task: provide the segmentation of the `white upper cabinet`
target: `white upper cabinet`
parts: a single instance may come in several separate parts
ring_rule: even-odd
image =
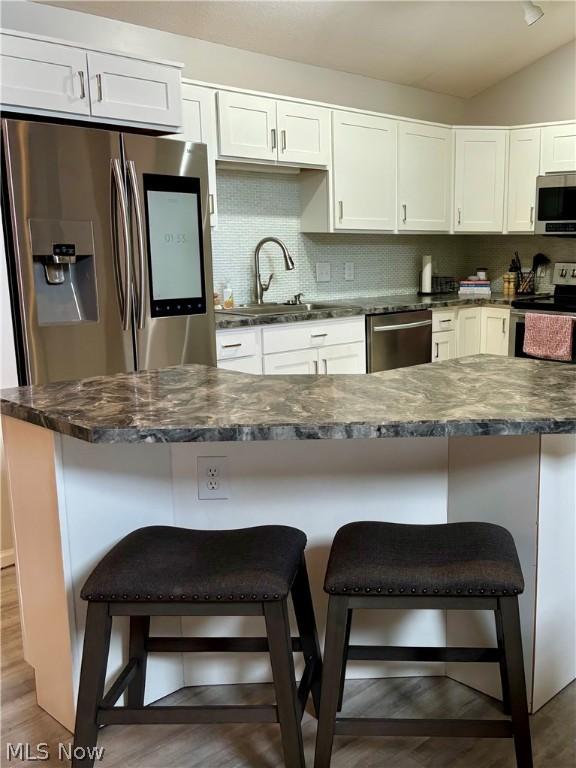
[[[549,126],[542,129],[542,154],[541,173],[576,171],[576,122],[563,125]]]
[[[114,55],[88,52],[89,88],[93,116],[129,122],[150,123],[177,126],[181,126],[181,92],[180,69],[176,67],[166,66],[131,58]]]
[[[333,142],[334,148],[333,167],[334,201],[335,205],[334,222],[335,229],[371,230],[395,230],[396,193],[397,122],[387,118],[340,111],[334,111],[333,116]]]
[[[328,165],[330,158],[330,111],[325,108],[289,101],[277,101],[278,157],[279,161],[316,165]]]
[[[510,133],[508,179],[507,228],[508,232],[529,232],[534,230],[534,221],[536,180],[539,173],[540,161],[540,129],[512,129]]]
[[[449,231],[451,219],[452,130],[448,128],[417,123],[403,122],[398,127],[398,229],[412,231]]]
[[[90,103],[88,95],[88,75],[85,51],[77,48],[2,33],[0,58],[1,62],[1,102],[3,106],[19,107],[28,110],[46,110],[84,115],[90,115]]]
[[[455,179],[454,202],[454,232],[502,232],[503,224],[507,131],[488,129],[455,129]]]
[[[277,100],[267,97],[235,92],[218,91],[218,104],[219,155],[223,157],[286,162],[295,165],[328,165],[330,158],[330,113],[328,109],[302,103]]]
[[[216,119],[216,92],[212,89],[188,83],[182,83],[182,132],[165,138],[188,141],[194,143],[203,143],[207,145],[209,195],[210,203],[210,225],[214,227],[217,223],[216,165],[217,132]]]
[[[219,154],[224,156],[266,160],[275,160],[277,156],[276,102],[272,99],[247,94],[223,91],[217,93],[219,141]]]
[[[0,83],[2,108],[4,112],[23,112],[40,116],[77,118],[85,121],[144,126],[157,129],[174,130],[180,127],[181,119],[180,65],[149,61],[111,53],[88,51],[79,46],[30,37],[17,33],[2,32]]]

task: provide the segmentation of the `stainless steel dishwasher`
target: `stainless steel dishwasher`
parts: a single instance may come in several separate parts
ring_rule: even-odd
[[[369,373],[431,362],[432,332],[432,312],[428,310],[420,311],[371,315],[367,316],[367,364]]]

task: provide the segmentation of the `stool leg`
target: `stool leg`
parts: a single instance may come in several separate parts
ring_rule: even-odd
[[[96,747],[98,731],[97,716],[98,708],[103,698],[107,666],[112,621],[107,603],[89,602],[86,621],[74,735],[74,748],[81,747],[86,751],[84,757],[73,757],[71,768],[93,768],[95,756],[90,756],[88,751]],[[77,750],[79,754],[83,750]]]
[[[291,591],[305,662],[314,665],[311,681],[311,690],[316,718],[319,717],[321,686],[322,662],[313,605],[305,559],[303,558]]]
[[[509,694],[509,700],[516,755],[517,768],[532,768],[533,764],[529,719],[527,701],[521,631],[517,596],[498,599],[498,605],[501,617],[507,683]]]
[[[305,768],[299,701],[298,702],[289,620],[286,600],[275,602],[267,602],[263,604],[275,691],[285,764],[286,768]]]
[[[352,616],[352,611],[350,608],[347,613],[347,617],[345,641],[342,663],[342,671],[340,684],[340,688],[337,711],[340,712],[342,708],[347,664],[347,655],[351,630]]]
[[[140,707],[144,706],[145,685],[146,677],[147,653],[146,646],[149,635],[150,621],[150,617],[146,616],[130,616],[129,659],[137,659],[138,665],[136,675],[130,684],[127,691],[127,703],[128,707]]]
[[[506,672],[506,665],[504,657],[504,646],[502,622],[501,614],[499,609],[494,611],[497,637],[497,643],[501,654],[500,663],[500,672],[503,702],[503,706],[502,707],[504,714],[510,715],[510,707],[508,683]]]
[[[331,596],[329,600],[324,657],[320,714],[317,735],[314,768],[329,768],[331,757],[335,725],[343,666],[343,660],[346,649],[346,634],[348,603],[348,598],[339,596]]]

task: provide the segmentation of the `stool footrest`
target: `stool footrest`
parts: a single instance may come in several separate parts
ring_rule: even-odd
[[[151,652],[269,652],[268,638],[262,637],[149,637],[146,642],[146,651]],[[300,638],[292,638],[292,652],[302,652],[302,647]]]
[[[421,719],[377,718],[337,718],[335,722],[335,735],[358,736],[435,737],[470,737],[493,738],[511,738],[513,734],[512,723],[506,720]]]
[[[160,706],[138,707],[99,707],[97,721],[99,725],[114,724],[191,724],[214,723],[278,723],[278,713],[276,705],[245,705],[241,706]]]
[[[366,661],[404,661],[427,662],[481,662],[494,663],[500,661],[501,654],[498,648],[437,647],[378,646],[374,645],[350,645],[347,652],[347,660]]]

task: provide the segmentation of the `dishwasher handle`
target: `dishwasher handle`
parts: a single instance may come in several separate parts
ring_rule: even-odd
[[[374,332],[386,332],[421,327],[428,326],[432,325],[432,320],[421,321],[408,323],[374,327],[372,330]]]

